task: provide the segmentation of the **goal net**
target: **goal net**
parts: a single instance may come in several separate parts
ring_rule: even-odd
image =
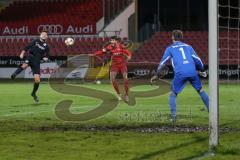
[[[227,83],[234,82],[235,82],[239,83],[239,79],[240,59],[240,9],[240,2],[236,0],[219,0],[218,9],[219,22],[218,26],[219,32],[219,39],[218,37],[219,43],[219,78],[222,80],[227,80]]]

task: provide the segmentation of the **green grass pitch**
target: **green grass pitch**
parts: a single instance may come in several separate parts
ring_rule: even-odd
[[[79,122],[67,122],[57,118],[55,112],[55,105],[62,100],[67,99],[73,100],[71,111],[74,113],[82,113],[94,109],[101,101],[97,99],[81,96],[67,95],[59,93],[50,88],[49,83],[42,83],[38,93],[40,99],[40,103],[34,103],[30,95],[32,88],[32,83],[26,82],[18,82],[14,83],[0,83],[0,160],[61,160],[129,160],[138,160],[142,159],[151,160],[172,160],[179,159],[184,160],[197,158],[206,159],[222,159],[235,160],[240,159],[240,101],[239,94],[240,86],[232,84],[220,84],[220,121],[221,127],[220,144],[216,152],[216,156],[212,157],[204,156],[208,149],[208,114],[200,98],[190,85],[187,85],[184,91],[178,96],[177,103],[177,108],[178,120],[176,126],[178,128],[183,128],[183,131],[175,131],[168,118],[169,111],[168,100],[168,93],[158,97],[144,98],[137,98],[135,106],[128,106],[125,102],[120,102],[114,110],[98,118],[87,121]],[[84,84],[84,86],[113,93],[111,85],[107,84],[95,85],[97,84]],[[153,87],[145,85],[133,88],[132,90],[149,90]],[[205,88],[207,91],[207,84]],[[188,128],[193,129],[189,131]]]

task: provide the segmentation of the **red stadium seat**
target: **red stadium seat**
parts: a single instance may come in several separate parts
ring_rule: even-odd
[[[59,1],[59,0],[54,1],[44,0],[39,1],[15,1],[7,7],[0,12],[0,20],[2,25],[6,25],[7,23],[13,25],[20,24],[20,25],[24,24],[27,25],[47,23],[51,22],[64,25],[65,24],[94,24],[103,16],[102,7],[102,0],[93,0],[95,1],[89,0],[69,2],[68,0],[63,0]],[[64,15],[62,14],[64,10]],[[35,14],[28,14],[33,13]],[[38,6],[41,5],[41,7]]]
[[[142,61],[159,62],[160,58],[161,58],[166,47],[171,44],[171,32],[157,32],[148,40],[136,51],[135,52],[132,61],[136,61],[137,62]],[[238,43],[236,35],[239,35],[235,32],[220,32],[220,46],[221,52],[220,50],[219,56],[220,60],[220,64],[226,64],[226,60],[230,59],[232,64],[237,64],[239,63],[235,63],[240,61],[240,55],[239,51],[240,41],[238,45]],[[188,44],[192,45],[195,50],[201,58],[204,64],[208,64],[208,32],[204,31],[188,31],[184,32],[184,42],[188,43]],[[231,41],[228,45],[227,40],[227,36],[230,36]],[[232,51],[228,51],[231,49],[236,49]],[[223,37],[225,37],[225,39],[221,39]],[[238,52],[237,51],[238,48]]]
[[[54,56],[63,56],[72,55],[85,54],[89,54],[94,52],[97,50],[101,49],[102,44],[105,42],[103,38],[94,39],[92,38],[86,38],[76,39],[75,45],[72,47],[67,47],[64,43],[64,38],[52,38],[50,39],[49,39],[48,43],[50,47],[51,55]],[[24,46],[26,46],[32,39],[25,38],[17,39],[1,38],[0,41],[1,45],[0,46],[0,56],[18,56]]]

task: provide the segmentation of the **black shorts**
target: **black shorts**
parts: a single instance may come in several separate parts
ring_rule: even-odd
[[[25,62],[24,63],[28,64],[31,68],[33,75],[35,74],[39,74],[40,76],[40,60],[35,58],[34,56],[30,55],[25,59]]]

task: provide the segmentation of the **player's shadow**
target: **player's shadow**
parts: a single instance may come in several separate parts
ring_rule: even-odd
[[[50,103],[29,103],[31,104],[26,104],[16,105],[10,106],[13,107],[15,108],[16,107],[28,107],[39,106],[50,105]]]
[[[138,160],[151,159],[156,156],[161,156],[159,155],[164,154],[171,151],[176,150],[180,148],[181,148],[197,143],[202,142],[208,140],[208,137],[193,137],[196,139],[186,143],[182,143],[178,145],[170,147],[157,151],[146,154],[140,157],[133,158],[132,160]],[[181,159],[182,160],[186,160],[195,158],[200,157],[202,157],[207,151],[206,152],[198,154],[198,155],[185,158]]]

